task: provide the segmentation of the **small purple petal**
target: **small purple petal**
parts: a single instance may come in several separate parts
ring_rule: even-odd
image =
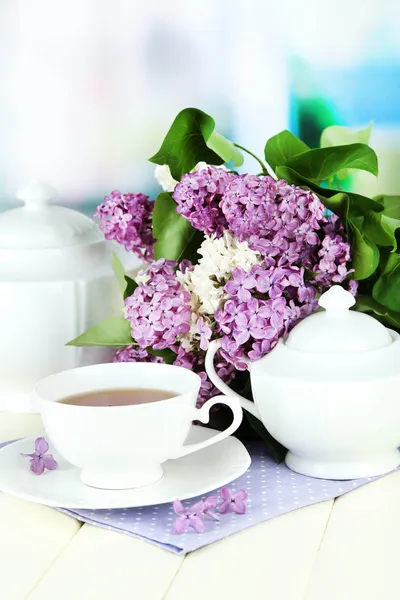
[[[53,470],[57,469],[59,465],[52,455],[48,454],[45,455],[41,457],[43,461],[44,464],[44,468],[49,470]]]
[[[206,498],[204,502],[204,514],[214,520],[219,521],[219,515],[213,512],[212,509],[214,509],[217,505],[219,500],[219,496],[212,496],[207,498]]]
[[[189,517],[189,520],[188,520],[190,524],[197,533],[203,533],[205,530],[205,524],[203,519],[201,515],[197,515],[195,516]]]
[[[248,301],[251,297],[251,295],[249,291],[243,287],[240,287],[237,294],[238,298],[243,302],[244,302]]]
[[[220,489],[220,495],[223,500],[228,501],[230,502],[232,498],[232,493],[230,489],[225,487]]]
[[[242,501],[247,499],[248,498],[248,494],[245,490],[241,489],[234,495],[234,501]]]
[[[29,454],[23,453],[19,453],[22,455],[20,456],[34,458],[39,457],[39,454],[36,452],[34,452]]]
[[[40,457],[35,457],[37,458],[32,458],[30,462],[30,469],[35,475],[39,475],[43,474],[44,470],[44,463],[42,458]]]
[[[186,532],[189,526],[189,521],[188,519],[183,517],[179,517],[174,521],[173,528],[174,533],[178,534],[182,534]]]
[[[232,505],[233,511],[237,514],[245,514],[246,512],[246,506],[244,502],[242,501],[236,501],[232,503]]]
[[[35,449],[38,454],[41,455],[45,454],[49,449],[49,446],[47,442],[44,437],[40,437],[35,440]]]
[[[209,496],[211,497],[207,497],[204,502],[204,505],[206,509],[211,508],[215,508],[219,500],[219,496]]]
[[[224,501],[218,508],[219,513],[222,514],[226,514],[230,512],[231,510],[231,504],[233,504],[229,501]]]
[[[196,502],[193,506],[188,509],[187,513],[190,515],[191,515],[203,512],[204,508],[204,502],[202,501]]]
[[[178,499],[174,501],[173,506],[175,513],[179,515],[186,515],[186,512],[182,502]]]
[[[208,509],[204,511],[204,514],[211,518],[212,519],[216,521],[219,521],[220,519],[219,515],[215,513],[209,509]]]

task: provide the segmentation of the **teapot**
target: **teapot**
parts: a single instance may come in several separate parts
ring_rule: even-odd
[[[319,306],[323,309],[309,316],[295,326],[287,336],[280,339],[274,349],[258,361],[248,362],[254,403],[238,395],[227,386],[216,373],[213,362],[215,354],[221,346],[218,340],[211,342],[206,357],[206,371],[213,384],[224,394],[239,397],[243,408],[260,420],[272,436],[289,450],[284,460],[289,468],[299,473],[313,477],[342,480],[380,475],[398,467],[400,463],[400,400],[398,396],[400,385],[400,335],[370,316],[350,309],[355,303],[354,296],[336,284],[320,297]]]
[[[17,197],[24,202],[24,206],[5,211],[0,217],[0,409],[19,412],[36,412],[29,397],[34,384],[47,375],[74,367],[111,361],[112,350],[102,347],[88,348],[65,346],[69,341],[107,317],[122,314],[123,303],[111,266],[112,243],[106,241],[93,220],[75,210],[49,204],[55,195],[55,190],[46,184],[34,180],[17,192]],[[127,271],[134,271],[136,259],[133,255],[126,267]]]

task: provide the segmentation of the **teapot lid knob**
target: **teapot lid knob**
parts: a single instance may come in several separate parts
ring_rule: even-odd
[[[27,208],[34,209],[39,209],[46,205],[57,196],[56,190],[48,184],[37,180],[31,180],[28,184],[18,189],[16,195],[18,199],[22,200]]]
[[[318,303],[320,306],[329,311],[341,311],[350,309],[355,303],[355,299],[353,295],[338,285],[334,285],[323,294],[321,296]]]
[[[304,353],[321,354],[348,354],[381,349],[391,344],[393,340],[391,332],[378,321],[370,316],[350,309],[355,303],[355,299],[352,294],[338,285],[334,285],[319,297],[319,305],[326,310],[316,312],[304,319],[293,328],[285,341],[285,345],[290,348]]]

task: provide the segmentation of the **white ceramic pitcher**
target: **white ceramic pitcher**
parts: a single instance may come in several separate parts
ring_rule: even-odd
[[[17,192],[17,197],[24,202],[23,206],[3,212],[0,217],[0,411],[35,412],[30,399],[31,390],[37,381],[50,374],[75,367],[109,361],[114,351],[107,348],[79,348],[64,345],[69,341],[107,317],[122,313],[123,304],[111,266],[112,244],[106,241],[93,220],[75,210],[49,204],[56,192],[48,185],[34,181]],[[125,269],[132,273],[139,261],[132,255]]]

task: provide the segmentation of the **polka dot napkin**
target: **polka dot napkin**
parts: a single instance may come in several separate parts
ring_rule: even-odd
[[[57,509],[81,521],[141,538],[172,552],[177,553],[186,553],[217,541],[232,534],[290,511],[326,500],[335,498],[366,484],[376,478],[368,478],[346,481],[340,481],[317,479],[300,475],[288,469],[284,463],[277,464],[267,452],[267,448],[261,443],[251,443],[247,447],[252,459],[252,463],[247,472],[227,486],[234,492],[244,488],[248,493],[247,512],[243,515],[230,514],[222,515],[219,522],[206,519],[206,532],[199,534],[190,529],[183,535],[174,534],[172,530],[173,523],[176,517],[171,504],[137,508],[101,510],[67,509]],[[208,494],[182,502],[187,507],[208,496],[218,495],[220,490],[210,490]]]
[[[245,515],[223,514],[219,522],[206,519],[206,531],[200,535],[190,528],[184,535],[173,534],[172,526],[176,517],[171,504],[129,509],[97,510],[80,510],[59,509],[67,514],[86,522],[139,537],[175,553],[186,553],[212,543],[246,528],[299,508],[337,497],[370,482],[373,478],[367,478],[350,481],[338,481],[317,479],[300,475],[288,469],[284,463],[278,464],[266,453],[266,447],[259,443],[253,443],[247,446],[252,458],[252,464],[246,473],[227,486],[233,491],[244,489],[248,492],[247,511]],[[218,495],[219,490],[212,490],[205,495],[182,503],[188,508],[197,501],[213,495]]]

